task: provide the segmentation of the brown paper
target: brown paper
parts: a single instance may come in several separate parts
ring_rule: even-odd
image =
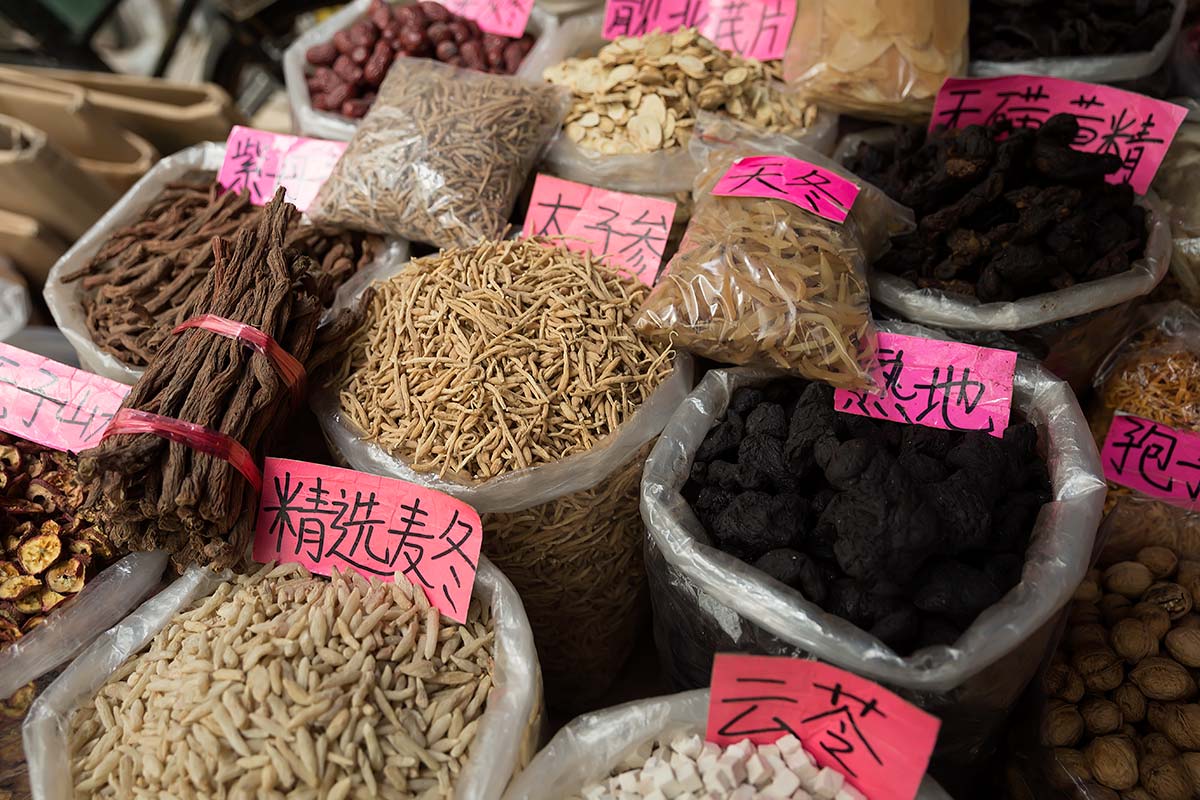
[[[67,243],[46,225],[27,215],[0,210],[0,254],[9,258],[29,283],[33,291],[40,293],[51,268],[67,249]]]

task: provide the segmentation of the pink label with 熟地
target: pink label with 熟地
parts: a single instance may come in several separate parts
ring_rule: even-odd
[[[950,78],[945,81],[936,99],[930,127],[962,128],[971,125],[990,125],[1005,118],[1018,127],[1039,127],[1055,114],[1066,113],[1075,116],[1080,126],[1073,148],[1086,152],[1115,154],[1120,157],[1123,167],[1107,177],[1110,183],[1129,183],[1139,195],[1146,192],[1187,110],[1181,106],[1112,87],[1044,76],[1007,76],[994,78]]]
[[[306,211],[348,144],[346,143],[273,133],[235,125],[227,139],[224,160],[218,175],[218,183],[226,189],[237,192],[248,191],[251,202],[256,205],[264,205],[271,200],[277,188],[283,185],[288,201],[301,211]]]
[[[653,286],[673,222],[676,204],[671,201],[602,189],[539,174],[536,179],[523,229],[523,236],[540,236],[552,238],[567,248],[579,252],[589,252],[647,284]]]
[[[444,0],[443,5],[454,13],[474,21],[484,32],[506,37],[519,38],[525,33],[529,18],[534,4],[534,0]]]
[[[784,58],[797,10],[796,0],[607,0],[602,33],[609,40],[624,36],[640,37],[657,30],[670,33],[684,27],[693,27],[722,49],[762,61]]]
[[[1166,502],[1193,509],[1200,509],[1200,434],[1177,429],[1118,411],[1114,416],[1102,449],[1101,456],[1105,477],[1113,482]]]
[[[717,182],[711,191],[712,195],[753,197],[784,200],[827,220],[839,223],[845,222],[859,191],[859,187],[849,180],[831,171],[801,160],[778,156],[752,156],[737,159]]]
[[[77,453],[98,445],[103,432],[130,390],[129,386],[80,370],[0,342],[0,430],[53,449]]]
[[[1002,438],[1011,414],[1016,352],[945,341],[881,332],[877,336],[878,364],[871,374],[880,390],[875,393],[836,389],[834,395],[835,408],[842,412],[897,422],[953,430],[980,430]]]

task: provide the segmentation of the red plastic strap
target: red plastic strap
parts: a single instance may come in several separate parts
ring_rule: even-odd
[[[158,436],[226,461],[247,479],[257,494],[262,492],[262,475],[250,454],[242,445],[229,436],[197,424],[132,408],[120,408],[101,437],[101,441],[118,434],[148,434]]]
[[[205,314],[190,319],[177,326],[172,332],[175,336],[191,328],[202,329],[229,338],[237,340],[267,357],[278,372],[288,385],[293,397],[293,406],[298,406],[303,399],[306,380],[306,372],[303,365],[272,338],[260,330],[251,326],[212,314]]]

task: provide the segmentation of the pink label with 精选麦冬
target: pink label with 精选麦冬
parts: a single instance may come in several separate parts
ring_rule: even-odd
[[[473,21],[486,33],[513,38],[520,38],[525,32],[535,0],[444,0],[443,5],[452,12]]]
[[[752,197],[783,200],[825,219],[838,223],[845,222],[860,189],[856,184],[832,171],[801,160],[780,156],[750,156],[736,160],[714,186],[710,193],[718,196]]]
[[[80,370],[0,342],[0,430],[53,449],[77,453],[98,445],[104,431],[130,390],[129,386]]]
[[[604,37],[610,40],[624,36],[639,37],[655,31],[673,32],[682,28],[694,28],[720,48],[762,61],[782,59],[786,50],[797,11],[796,0],[658,0],[652,3],[641,0],[607,0],[602,31]]]
[[[1011,413],[1016,352],[953,342],[881,332],[877,336],[878,364],[871,373],[877,387],[875,392],[836,389],[834,395],[835,408],[842,412],[897,422],[953,430],[979,430],[1002,438]]]
[[[1066,113],[1076,117],[1080,128],[1072,147],[1085,152],[1114,154],[1120,158],[1122,167],[1108,176],[1109,182],[1130,184],[1137,193],[1145,194],[1178,128],[1189,112],[1182,106],[1112,87],[1052,77],[1020,75],[991,78],[950,78],[945,81],[936,99],[930,125],[931,130],[938,127],[961,128],[971,125],[990,125],[1004,119],[1019,127],[1039,127],[1054,115]]]
[[[482,527],[478,513],[470,506],[444,493],[398,480],[335,467],[287,459],[266,458],[263,470],[263,488],[255,529],[253,556],[259,563],[277,562],[300,563],[314,574],[329,575],[333,569],[355,571],[365,576],[391,582],[398,573],[424,592],[432,605],[457,622],[465,622],[480,555]]]
[[[1114,416],[1101,452],[1101,458],[1105,477],[1110,481],[1166,502],[1194,510],[1200,508],[1200,433],[1178,429],[1118,411]]]
[[[676,203],[667,200],[612,191],[540,174],[536,178],[523,229],[523,235],[547,237],[571,250],[590,253],[649,285],[654,284],[674,218]]]
[[[307,210],[343,152],[348,143],[280,134],[234,125],[227,140],[224,160],[218,174],[218,182],[225,189],[237,192],[246,191],[254,205],[264,205],[271,200],[278,186],[284,187],[287,201],[301,211]]]

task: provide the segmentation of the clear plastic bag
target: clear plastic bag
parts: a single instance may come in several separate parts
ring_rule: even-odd
[[[704,689],[632,702],[577,717],[557,733],[537,755],[525,770],[516,776],[504,796],[504,800],[559,800],[577,793],[585,785],[604,778],[630,753],[642,744],[667,739],[678,732],[704,734],[707,717],[709,693]],[[915,800],[950,800],[949,795],[931,778],[925,777]]]
[[[29,291],[25,280],[11,265],[6,259],[0,258],[0,341],[6,340],[26,326],[31,313],[31,307]]]
[[[889,235],[912,229],[911,213],[825,158],[792,141],[772,146],[771,136],[729,146],[711,145],[697,136],[692,147],[704,167],[695,182],[695,207],[681,246],[638,314],[634,324],[642,334],[670,340],[696,353],[726,363],[783,368],[806,377],[849,388],[867,387],[875,355],[874,330],[866,281],[867,265],[886,250]],[[782,200],[712,195],[710,190],[738,158],[765,153],[785,154],[825,168],[854,182],[861,188],[846,221],[838,225]]]
[[[110,379],[131,385],[137,382],[144,370],[129,366],[96,345],[89,334],[82,302],[84,294],[81,280],[64,284],[63,277],[77,271],[90,261],[115,231],[137,221],[168,184],[189,178],[215,177],[224,159],[225,144],[203,143],[182,150],[159,161],[70,248],[49,272],[43,295],[57,325],[75,350],[84,369]],[[376,258],[375,266],[404,263],[408,256],[408,242],[391,239]]]
[[[306,53],[309,48],[330,41],[334,34],[350,26],[365,15],[372,0],[355,0],[339,8],[337,12],[297,37],[284,52],[283,69],[294,132],[305,136],[344,141],[352,137],[357,126],[356,121],[333,113],[318,110],[313,107],[306,81]],[[531,13],[526,30],[536,37],[536,43],[514,75],[531,80],[540,80],[543,69],[558,61],[552,60],[559,25],[554,13],[535,6]]]
[[[487,560],[481,558],[473,595],[490,605],[495,624],[496,658],[494,683],[471,748],[469,762],[457,778],[455,796],[467,800],[496,800],[514,772],[531,758],[540,733],[541,719],[540,673],[533,641],[520,598],[505,577]],[[107,632],[86,649],[34,703],[24,724],[23,735],[34,795],[41,800],[69,800],[74,797],[69,760],[63,757],[69,751],[67,739],[71,714],[84,701],[92,697],[125,660],[141,651],[177,614],[215,590],[230,574],[215,573],[206,567],[190,567],[186,573]]]
[[[559,136],[547,154],[543,162],[550,173],[564,179],[617,191],[647,194],[666,194],[691,190],[699,168],[687,148],[680,147],[649,153],[621,155],[607,155],[583,148],[565,136]],[[593,54],[609,42],[601,35],[605,13],[600,11],[573,17],[564,22],[545,54],[546,66],[552,66],[574,57]],[[829,154],[836,141],[838,121],[837,115],[822,109],[811,127],[788,134],[795,140],[820,153]]]
[[[824,107],[873,119],[920,121],[927,119],[941,85],[947,77],[966,74],[969,0],[861,0],[851,3],[844,0],[815,0],[799,4],[796,20],[784,60],[784,79]]]
[[[1055,621],[1088,567],[1105,493],[1099,458],[1084,417],[1070,388],[1041,367],[1020,360],[1014,381],[1014,408],[1036,426],[1050,472],[1053,501],[1042,508],[1031,536],[1020,583],[999,602],[980,615],[953,646],[928,647],[903,658],[863,630],[807,601],[798,591],[778,583],[751,566],[715,548],[680,491],[688,477],[696,450],[739,386],[763,384],[776,373],[744,368],[711,371],[669,422],[647,462],[642,489],[642,512],[648,529],[647,556],[657,647],[672,684],[679,688],[702,686],[708,682],[713,655],[721,650],[815,657],[880,683],[943,719],[937,754],[946,763],[963,764],[979,759],[1034,673],[1054,633]],[[906,334],[931,335],[915,326],[884,326]]]
[[[1195,175],[1200,166],[1200,104],[1191,99],[1189,115],[1178,130],[1155,177],[1153,188],[1166,208],[1171,225],[1174,250],[1170,265],[1171,274],[1178,283],[1183,298],[1193,304],[1200,303],[1200,187],[1196,184]]]
[[[1008,62],[972,60],[969,66],[970,74],[975,77],[992,77],[1018,75],[1041,75],[1093,83],[1111,83],[1136,80],[1151,75],[1163,65],[1170,54],[1186,10],[1187,0],[1174,0],[1175,9],[1171,25],[1151,50],[1143,52],[1073,57],[1048,57]]]
[[[465,246],[502,237],[517,196],[546,143],[555,135],[568,103],[566,91],[508,76],[494,76],[425,59],[397,58],[381,86],[377,98],[315,200],[309,213],[318,221],[432,244],[438,247]]]

